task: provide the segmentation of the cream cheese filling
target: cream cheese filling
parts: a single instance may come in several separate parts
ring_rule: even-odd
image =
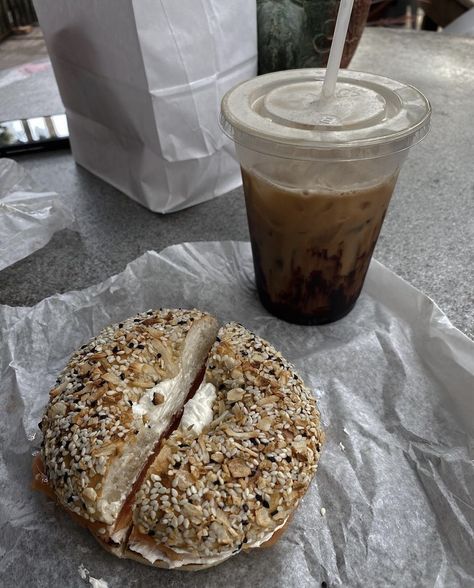
[[[132,411],[135,418],[140,418],[146,414],[153,423],[154,432],[161,432],[166,428],[168,419],[180,408],[182,399],[179,394],[174,393],[175,388],[178,386],[181,379],[179,374],[173,378],[167,379],[159,383],[153,387],[145,391],[138,402],[132,404]],[[163,399],[162,403],[155,404],[155,395],[159,395]]]
[[[216,397],[216,387],[211,383],[207,383],[203,382],[198,389],[193,397],[185,404],[183,413],[179,427],[185,433],[192,434],[196,436],[200,435],[204,428],[212,422],[213,418],[213,412],[212,407]]]

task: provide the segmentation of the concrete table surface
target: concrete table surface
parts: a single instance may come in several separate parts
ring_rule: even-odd
[[[432,130],[425,140],[413,149],[402,171],[375,253],[376,258],[436,301],[455,325],[471,337],[474,333],[474,150],[472,143],[474,112],[474,40],[437,34],[381,29],[366,29],[350,68],[389,76],[414,85],[428,95],[433,107]],[[56,191],[73,203],[79,226],[79,232],[66,230],[56,234],[46,247],[0,273],[0,303],[11,305],[31,305],[52,294],[86,287],[124,269],[126,264],[149,249],[160,250],[176,242],[205,240],[248,240],[248,234],[242,189],[238,189],[222,197],[177,213],[164,216],[150,212],[75,164],[70,153],[65,151],[16,157],[42,188]],[[59,112],[62,108],[51,68],[45,63],[36,74],[2,87],[0,74],[0,120]]]

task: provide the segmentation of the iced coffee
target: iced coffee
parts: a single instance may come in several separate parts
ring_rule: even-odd
[[[395,175],[375,187],[341,192],[290,189],[275,184],[242,168],[242,174],[257,286],[262,303],[273,314],[290,322],[305,324],[321,324],[334,321],[346,315],[353,307],[359,295],[396,181]]]
[[[361,72],[339,71],[334,93],[328,98],[323,91],[325,69],[306,69],[270,73],[244,82],[227,93],[222,102],[221,123],[224,130],[233,140],[241,167],[258,293],[263,304],[274,315],[291,322],[310,325],[328,323],[341,318],[351,310],[358,299],[394,188],[399,173],[409,149],[427,134],[429,127],[431,109],[428,100],[415,88],[391,79]]]

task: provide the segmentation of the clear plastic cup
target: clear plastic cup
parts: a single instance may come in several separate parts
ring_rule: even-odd
[[[325,69],[303,69],[277,72],[261,76],[240,84],[225,95],[222,102],[221,124],[225,132],[234,140],[241,167],[257,287],[262,304],[274,315],[290,322],[302,324],[322,324],[340,319],[350,311],[358,299],[399,172],[409,148],[421,140],[428,132],[431,112],[429,101],[414,87],[383,77],[345,70],[340,72],[334,100],[320,98]]]

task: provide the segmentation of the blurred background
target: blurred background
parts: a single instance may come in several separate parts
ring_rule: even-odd
[[[358,31],[359,37],[364,26],[377,27],[395,27],[399,29],[436,31],[459,35],[474,36],[474,0],[360,0]],[[32,0],[0,0],[0,69],[6,69],[48,55],[40,29]],[[286,25],[288,14],[302,6],[307,13],[309,5],[319,6],[328,4],[328,0],[286,0],[288,7],[283,6]],[[266,18],[270,10],[274,19],[276,2],[269,0],[258,0],[259,12],[264,11]],[[345,65],[347,66],[352,56],[348,54]],[[284,67],[291,67],[290,63],[283,63]],[[285,1],[277,3],[280,7]],[[266,67],[265,71],[273,68]]]

